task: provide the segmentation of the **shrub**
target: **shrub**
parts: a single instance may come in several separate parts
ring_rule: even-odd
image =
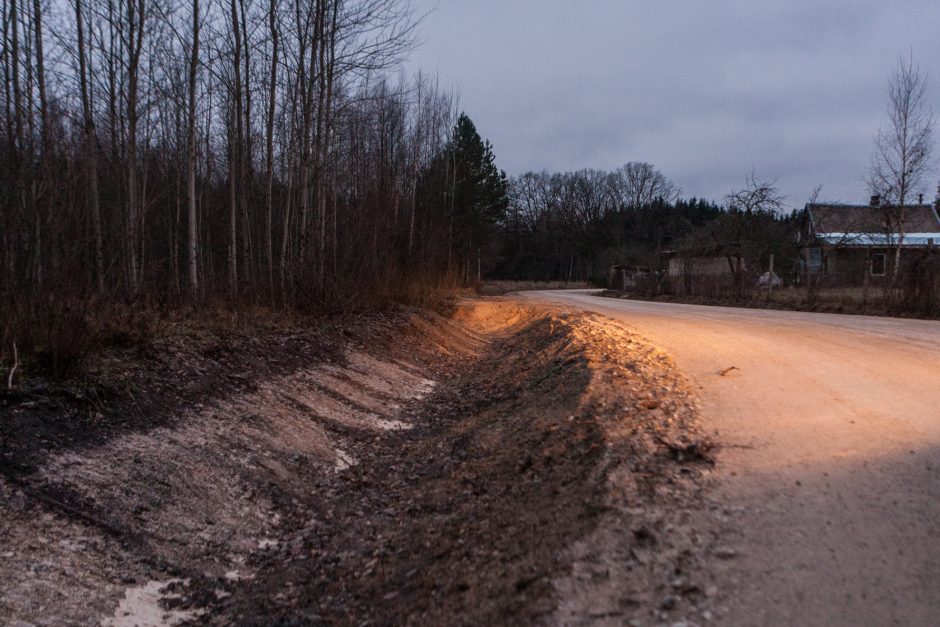
[[[87,301],[59,298],[52,295],[27,299],[22,299],[0,306],[0,317],[3,321],[3,327],[0,331],[0,361],[8,372],[13,363],[13,345],[16,345],[22,372],[57,379],[65,379],[77,374],[86,356],[100,341],[100,335],[89,320]]]

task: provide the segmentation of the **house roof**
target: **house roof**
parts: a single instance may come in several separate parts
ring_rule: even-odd
[[[808,204],[807,209],[813,222],[814,229],[817,233],[832,232],[882,233],[886,231],[888,214],[885,207],[875,207],[868,205],[829,204]],[[912,205],[904,209],[904,232],[940,232],[940,219],[931,205]]]
[[[890,245],[897,242],[902,234],[905,245],[924,246],[932,239],[940,246],[940,217],[933,206],[925,204],[906,206],[903,213],[903,227],[899,231],[895,225],[889,225],[889,216],[894,217],[887,207],[882,206],[835,204],[808,204],[807,209],[813,234],[818,238],[831,244],[866,246]]]

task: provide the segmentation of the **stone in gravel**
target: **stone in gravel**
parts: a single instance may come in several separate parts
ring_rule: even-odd
[[[733,559],[737,557],[738,553],[735,549],[728,547],[720,547],[714,550],[714,554],[717,558],[722,559]]]

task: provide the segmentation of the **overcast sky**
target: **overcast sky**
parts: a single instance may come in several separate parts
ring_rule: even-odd
[[[802,206],[816,185],[822,185],[825,200],[866,201],[864,178],[870,159],[872,139],[884,117],[887,79],[900,54],[913,54],[931,81],[931,101],[940,113],[940,11],[938,0],[413,0],[420,11],[430,11],[421,28],[422,46],[413,54],[410,66],[434,71],[459,93],[461,105],[476,123],[480,132],[494,144],[498,165],[513,175],[529,170],[611,169],[628,161],[650,161],[674,180],[686,194],[721,200],[731,189],[741,187],[752,168],[761,178],[776,178],[790,206]]]

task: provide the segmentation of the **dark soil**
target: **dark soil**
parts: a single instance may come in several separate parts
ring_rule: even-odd
[[[374,352],[418,356],[432,368],[443,368],[448,360],[430,348],[415,318],[433,326],[438,315],[406,308],[397,311],[342,318],[306,319],[230,325],[211,319],[188,322],[144,343],[103,351],[93,357],[82,374],[66,381],[25,379],[12,390],[0,390],[0,513],[13,508],[26,517],[46,515],[93,530],[118,542],[128,554],[114,555],[114,560],[134,559],[114,576],[129,582],[168,575],[198,579],[203,574],[197,563],[211,561],[219,548],[209,543],[194,554],[191,539],[166,536],[144,524],[141,515],[159,516],[161,501],[174,497],[181,490],[158,460],[148,463],[136,457],[126,485],[119,493],[90,496],[72,486],[44,479],[41,473],[48,459],[59,454],[92,451],[121,436],[182,427],[194,411],[257,388],[258,382],[310,368],[311,364],[343,366],[346,350],[367,347]],[[277,481],[265,467],[258,471],[240,468],[238,480],[250,495],[256,491],[290,509],[294,492],[306,493],[306,486],[323,475],[322,466],[305,464],[299,457],[291,466],[296,475],[291,481]],[[238,438],[229,438],[225,445],[249,462],[257,455]],[[329,426],[346,437],[371,442],[373,437],[336,425]],[[264,430],[264,417],[248,414],[239,419]],[[165,547],[176,543],[188,547],[176,558]],[[5,526],[0,523],[0,548],[5,544]],[[115,466],[115,477],[128,470]]]
[[[514,624],[534,622],[553,610],[551,582],[564,565],[560,556],[569,543],[590,531],[603,504],[604,485],[599,468],[603,437],[593,416],[579,413],[578,402],[591,377],[585,360],[562,328],[550,333],[551,321],[542,318],[497,344],[491,355],[467,369],[458,385],[443,390],[423,409],[420,429],[374,444],[361,463],[332,482],[316,486],[309,510],[295,512],[298,525],[313,513],[314,521],[287,541],[283,550],[265,556],[258,578],[241,586],[217,608],[220,623],[309,622],[360,624],[367,618],[375,624]]]
[[[314,363],[342,363],[344,347],[367,345],[381,351],[389,342],[421,344],[423,339],[404,320],[416,310],[403,309],[398,312],[362,315],[344,318],[325,318],[228,325],[215,320],[189,321],[163,331],[162,335],[126,348],[106,350],[94,357],[83,373],[66,382],[29,378],[10,390],[0,386],[0,476],[13,478],[25,476],[40,466],[49,454],[98,446],[119,435],[176,424],[184,408],[207,404],[238,392],[252,389],[259,381],[297,371]],[[411,335],[401,338],[401,330]]]

